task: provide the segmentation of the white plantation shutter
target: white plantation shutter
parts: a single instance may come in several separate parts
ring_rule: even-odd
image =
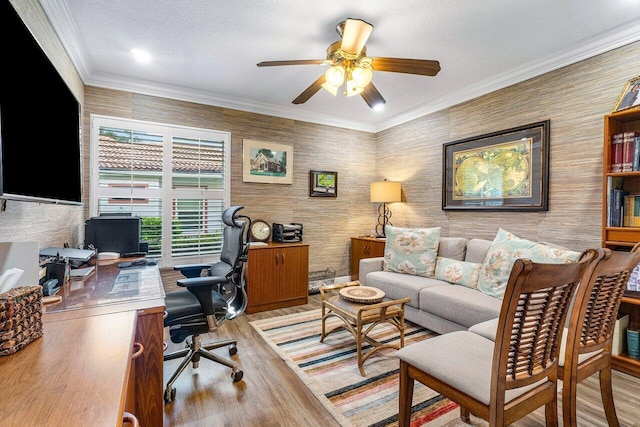
[[[170,266],[179,263],[202,261],[220,252],[222,228],[221,213],[228,206],[230,198],[229,190],[230,138],[228,133],[217,131],[155,124],[122,119],[92,116],[91,197],[91,216],[116,213],[136,215],[142,217],[142,239],[149,244],[149,256],[159,258],[161,266]]]

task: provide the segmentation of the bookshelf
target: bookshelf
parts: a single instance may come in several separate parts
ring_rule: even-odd
[[[615,187],[619,187],[628,196],[640,196],[640,170],[617,171],[616,163],[623,160],[615,158],[614,150],[619,150],[614,145],[619,142],[620,134],[636,131],[640,133],[640,109],[636,108],[605,115],[604,120],[603,178],[602,246],[615,250],[630,250],[640,239],[640,221],[624,220],[624,200],[622,204],[623,208],[619,222],[612,222],[612,215],[615,216],[612,191]],[[626,349],[618,355],[612,356],[612,367],[618,370],[640,378],[640,360],[629,357]],[[629,314],[630,326],[640,327],[640,298],[635,296],[624,296],[619,312]],[[627,216],[629,216],[632,204],[627,198]]]

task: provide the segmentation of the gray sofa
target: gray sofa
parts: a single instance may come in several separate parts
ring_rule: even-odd
[[[441,334],[467,329],[474,325],[499,317],[502,300],[485,294],[478,290],[463,286],[455,285],[438,279],[387,271],[383,271],[383,257],[362,259],[359,268],[359,280],[362,285],[375,287],[384,290],[387,299],[411,298],[411,302],[405,305],[405,319]],[[476,263],[482,263],[492,243],[491,240],[473,238],[469,239],[458,237],[441,237],[438,248],[438,256],[458,260]]]

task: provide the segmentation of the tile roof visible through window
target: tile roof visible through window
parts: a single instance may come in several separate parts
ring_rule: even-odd
[[[132,158],[132,144],[120,142],[109,136],[100,135],[100,145],[99,170],[129,170],[162,171],[162,146],[154,144],[136,144],[134,150],[135,154]],[[174,171],[186,173],[192,172],[209,173],[223,173],[223,150],[206,145],[199,146],[199,151],[183,148],[178,144],[174,148],[174,157],[172,161]]]

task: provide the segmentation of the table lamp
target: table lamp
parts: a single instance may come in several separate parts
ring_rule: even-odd
[[[386,203],[398,202],[401,201],[401,183],[384,180],[385,181],[371,183],[370,188],[370,201],[380,203],[378,210],[378,223],[376,226],[376,233],[378,238],[386,238],[385,227],[387,224],[392,225],[389,220],[392,214]]]

